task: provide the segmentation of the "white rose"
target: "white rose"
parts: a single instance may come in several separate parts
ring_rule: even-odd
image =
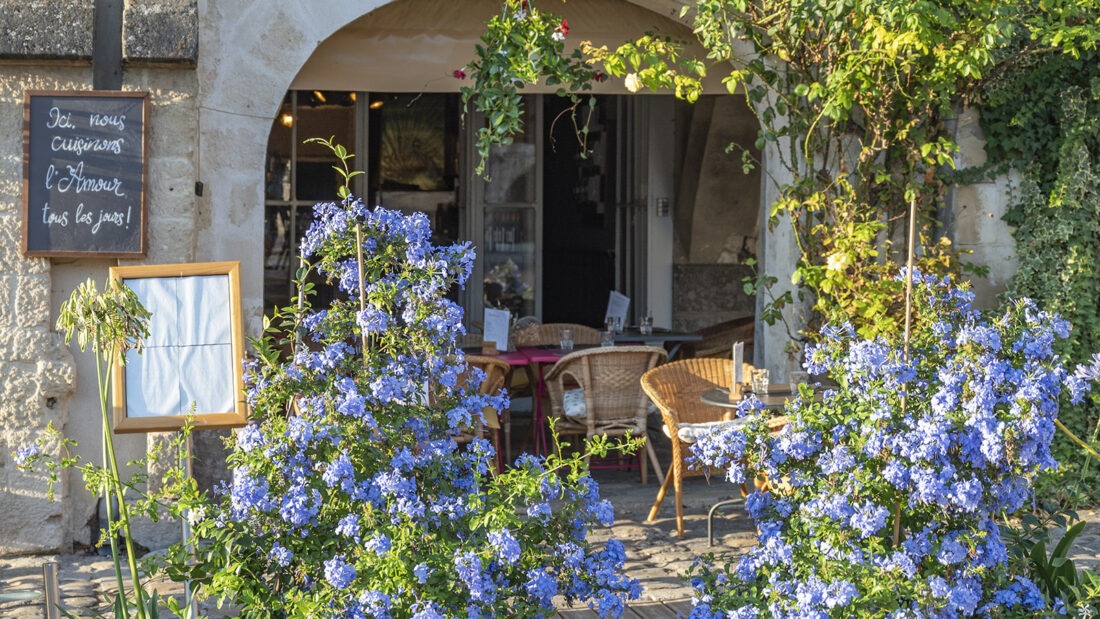
[[[624,84],[628,91],[635,93],[642,87],[642,83],[640,79],[636,73],[629,73],[625,78],[625,82]]]

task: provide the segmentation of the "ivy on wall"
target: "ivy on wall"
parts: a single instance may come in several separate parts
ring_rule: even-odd
[[[1050,55],[1042,62],[1023,56],[1026,66],[990,84],[982,115],[993,170],[1011,167],[1023,172],[1023,179],[1005,220],[1017,227],[1015,233],[1019,266],[1005,297],[1028,296],[1071,321],[1074,327],[1070,337],[1061,344],[1063,354],[1078,362],[1100,349],[1100,54],[1095,51],[1078,56]],[[1069,502],[1096,502],[1095,489],[1100,487],[1100,471],[1068,440],[1055,441],[1054,449],[1063,469],[1059,480],[1046,485],[1047,493]],[[1075,434],[1095,444],[1100,416],[1100,398],[1094,396],[1078,407],[1063,407],[1062,422]]]

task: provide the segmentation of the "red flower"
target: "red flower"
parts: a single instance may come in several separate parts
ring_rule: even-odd
[[[608,77],[605,73],[601,72],[596,72],[594,75],[594,80],[597,82],[602,82],[606,81]]]
[[[461,80],[466,79],[467,75],[463,69],[457,69],[453,71],[453,77]]]
[[[569,35],[569,28],[567,19],[563,19],[561,24],[559,27],[560,32],[564,35]]]
[[[528,9],[528,0],[521,0],[520,7],[520,8],[524,10]]]

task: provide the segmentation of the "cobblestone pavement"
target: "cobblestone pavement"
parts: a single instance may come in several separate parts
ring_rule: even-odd
[[[627,550],[627,573],[640,580],[644,588],[641,601],[664,601],[688,598],[691,594],[684,575],[696,556],[712,552],[735,556],[754,542],[754,530],[750,521],[737,506],[726,509],[715,525],[716,546],[708,546],[706,519],[707,509],[717,501],[736,496],[736,488],[728,483],[697,478],[686,479],[684,492],[685,536],[683,541],[676,536],[673,498],[670,491],[654,524],[644,522],[659,485],[653,479],[645,486],[640,484],[636,473],[595,471],[603,495],[611,500],[616,508],[616,523],[610,531],[595,531],[592,536],[597,542],[612,536],[624,542]],[[45,617],[42,566],[47,560],[60,563],[60,591],[63,605],[77,616],[90,617],[105,612],[115,589],[112,562],[104,557],[67,554],[31,556],[0,557],[0,617],[7,619],[39,619]],[[1100,570],[1100,511],[1085,511],[1078,514],[1090,523],[1076,542],[1071,556],[1079,566]],[[203,602],[200,613],[213,617],[233,616],[230,611],[217,609],[213,602]],[[168,582],[150,583],[161,594],[180,595],[181,585]]]

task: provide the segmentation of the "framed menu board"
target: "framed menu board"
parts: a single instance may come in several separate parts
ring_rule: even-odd
[[[146,255],[146,186],[148,93],[115,91],[27,91],[24,104],[23,207],[22,247],[24,255],[49,257],[82,256],[133,258]]]
[[[114,433],[176,430],[183,426],[186,415],[194,408],[196,428],[215,428],[243,426],[247,417],[243,388],[243,343],[238,262],[201,263],[115,267],[110,269],[111,276],[134,291],[151,316],[148,335],[143,353],[127,352],[124,365],[117,359],[112,378]]]

